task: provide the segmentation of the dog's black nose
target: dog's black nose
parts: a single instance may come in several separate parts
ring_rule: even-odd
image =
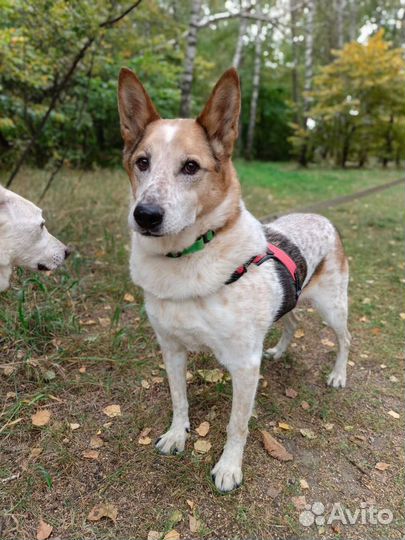
[[[65,250],[65,259],[67,259],[71,253],[72,250],[71,249],[67,247]]]
[[[162,223],[164,214],[164,210],[159,205],[153,204],[139,204],[135,207],[134,214],[134,218],[136,222],[141,228],[146,230],[151,231],[157,228]]]

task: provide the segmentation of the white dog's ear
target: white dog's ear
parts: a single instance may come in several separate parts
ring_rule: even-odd
[[[160,117],[153,104],[151,99],[142,84],[133,72],[127,68],[122,68],[119,75],[118,94],[119,113],[120,119],[121,133],[126,146],[131,146],[137,143],[140,139],[147,125],[152,122],[159,119]]]
[[[238,135],[238,126],[241,103],[239,76],[235,68],[231,68],[224,73],[215,86],[205,107],[201,114],[198,116],[197,121],[205,130],[213,146],[214,151],[229,158]]]

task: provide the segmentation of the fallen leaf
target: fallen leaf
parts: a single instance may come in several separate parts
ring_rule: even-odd
[[[3,368],[3,373],[5,376],[9,376],[13,374],[15,370],[15,367],[13,366],[7,366]]]
[[[299,480],[301,489],[309,489],[309,485],[307,481],[303,478]]]
[[[288,397],[293,399],[297,397],[298,393],[297,391],[292,388],[287,388],[285,391],[285,395]]]
[[[400,313],[400,318],[403,320],[405,320],[405,313],[403,312]]]
[[[113,505],[109,503],[101,503],[93,507],[93,508],[88,515],[87,519],[90,521],[99,521],[101,518],[106,517],[110,519],[115,523],[117,518],[118,512],[117,508]]]
[[[78,423],[70,423],[69,425],[71,430],[73,431],[76,430],[80,428],[80,424]]]
[[[278,427],[281,429],[286,430],[290,430],[292,429],[290,425],[288,423],[282,422],[278,422]]]
[[[195,505],[195,503],[191,500],[187,499],[186,502],[188,506],[189,506],[192,511]]]
[[[199,520],[196,519],[195,516],[191,515],[189,515],[189,526],[190,532],[195,533],[197,533],[198,532],[200,528],[200,524]]]
[[[170,531],[165,535],[163,540],[179,540],[180,538],[180,534],[174,529]]]
[[[141,384],[142,388],[147,389],[151,388],[150,387],[150,383],[146,380],[144,378],[141,382]]]
[[[160,540],[160,539],[162,536],[162,532],[155,531],[151,530],[152,531],[149,531],[147,536],[147,540]]]
[[[43,451],[44,450],[40,447],[35,447],[33,448],[32,448],[29,455],[29,459],[34,459],[40,455]]]
[[[321,340],[321,343],[326,346],[329,347],[334,347],[335,345],[336,344],[327,338],[325,338]]]
[[[148,427],[149,428],[144,428],[139,435],[138,444],[143,445],[147,445],[151,444],[152,440],[149,436],[148,436],[151,431],[152,428]]]
[[[372,304],[371,303],[371,302],[370,298],[367,297],[363,299],[362,303],[366,305]]]
[[[104,317],[100,317],[99,316],[98,321],[101,327],[106,328],[110,326],[111,325],[111,321],[109,317],[102,318]]]
[[[270,433],[264,430],[261,430],[262,437],[264,446],[266,450],[272,457],[281,461],[289,461],[293,460],[293,456],[284,448],[284,446],[271,436]]]
[[[205,437],[209,431],[210,427],[210,426],[209,422],[205,421],[201,423],[197,429],[196,427],[196,431],[201,437]]]
[[[129,302],[127,303],[131,303],[135,301],[135,299],[133,295],[129,293],[125,293],[124,297],[124,301]]]
[[[155,384],[162,384],[164,382],[164,378],[159,376],[154,376],[156,377],[152,377],[152,383]]]
[[[95,435],[90,438],[90,442],[89,444],[90,448],[95,449],[102,447],[104,445],[104,441],[99,437],[96,435]]]
[[[389,412],[388,410],[388,415],[389,415],[394,418],[397,419],[401,418],[400,417],[400,414],[392,410],[390,410]]]
[[[398,382],[399,379],[394,375],[391,375],[389,378],[390,381],[396,383],[394,382]]]
[[[306,500],[305,496],[292,496],[291,499],[296,509],[300,511],[305,509],[306,505]]]
[[[355,426],[349,425],[345,425],[344,428],[345,431],[349,432],[353,431],[354,427]]]
[[[82,452],[82,456],[86,459],[97,460],[99,457],[99,451],[95,450],[85,450]]]
[[[211,444],[208,440],[204,439],[198,439],[194,444],[194,448],[196,452],[203,454],[209,452],[209,449],[210,451],[212,445]]]
[[[87,368],[85,367],[87,366],[82,366],[79,368],[79,372],[82,374],[85,373]]]
[[[222,381],[224,377],[224,374],[220,369],[217,368],[210,370],[198,370],[198,374],[202,377],[204,381],[212,383],[216,383]]]
[[[89,320],[81,320],[79,321],[81,325],[86,326],[93,326],[97,324],[97,322],[96,321],[92,319],[87,319]]]
[[[16,398],[16,392],[9,391],[6,395],[6,399],[11,399]]]
[[[373,335],[380,335],[382,331],[383,330],[379,327],[374,327],[371,331]]]
[[[186,381],[189,382],[193,379],[193,374],[189,371],[187,371],[186,374]]]
[[[390,464],[383,462],[377,462],[375,466],[375,470],[376,469],[380,471],[384,471],[390,467]]]
[[[301,427],[300,432],[302,435],[303,436],[310,439],[314,439],[316,438],[316,434],[311,430],[306,428],[302,428]]]
[[[37,531],[36,536],[37,540],[44,540],[48,539],[52,532],[53,528],[53,527],[45,522],[41,519],[40,518],[39,524],[37,528]]]
[[[47,409],[42,409],[38,411],[31,417],[32,423],[33,425],[38,427],[47,425],[49,423],[51,415],[51,411]]]
[[[305,410],[308,410],[310,408],[310,404],[308,402],[304,401],[302,401],[301,404],[301,408]]]
[[[294,336],[296,339],[300,339],[305,336],[305,334],[304,330],[300,329],[297,329],[294,334]]]
[[[119,416],[121,416],[121,410],[120,405],[114,404],[108,406],[103,409],[103,413],[107,415],[107,416],[111,418]]]
[[[325,423],[323,427],[324,427],[324,429],[328,431],[332,431],[334,427],[334,424],[332,423]]]

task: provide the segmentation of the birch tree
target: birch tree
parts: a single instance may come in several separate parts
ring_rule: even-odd
[[[262,29],[262,22],[259,20],[257,27],[257,35],[255,47],[254,65],[253,69],[252,88],[248,129],[246,148],[246,159],[253,159],[253,150],[255,126],[259,93],[261,72],[262,60],[262,47],[266,34],[267,28]]]
[[[242,60],[243,48],[244,43],[243,43],[247,28],[247,19],[241,16],[239,28],[239,32],[236,45],[234,54],[232,62],[232,66],[236,69],[239,69]]]
[[[181,84],[180,117],[189,117],[191,112],[192,82],[193,84],[194,67],[197,51],[198,25],[200,16],[202,0],[192,0],[191,5],[191,13],[189,27],[186,40],[186,50],[184,64],[184,69]]]
[[[310,106],[310,99],[308,93],[312,90],[313,70],[313,54],[314,32],[315,1],[316,0],[307,0],[306,20],[305,39],[305,55],[304,78],[304,92],[303,115],[303,126],[304,130],[307,130],[308,113]],[[308,161],[308,151],[307,144],[303,143],[299,161],[301,165],[306,166]]]

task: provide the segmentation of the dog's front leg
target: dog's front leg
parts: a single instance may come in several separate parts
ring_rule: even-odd
[[[181,453],[184,449],[187,436],[190,431],[190,426],[188,414],[188,406],[186,384],[186,374],[187,352],[181,345],[172,340],[167,340],[159,337],[159,341],[161,345],[163,357],[168,378],[171,395],[173,410],[173,416],[171,426],[169,430],[157,440],[155,446],[161,453],[167,455]]]
[[[227,429],[227,440],[222,454],[220,459],[212,470],[212,475],[216,486],[220,491],[227,492],[236,488],[242,483],[242,461],[244,448],[248,432],[248,423],[251,416],[259,377],[259,373],[260,355],[256,362],[252,363],[246,363],[246,367],[229,368],[232,377],[233,395],[232,407],[230,420]]]

